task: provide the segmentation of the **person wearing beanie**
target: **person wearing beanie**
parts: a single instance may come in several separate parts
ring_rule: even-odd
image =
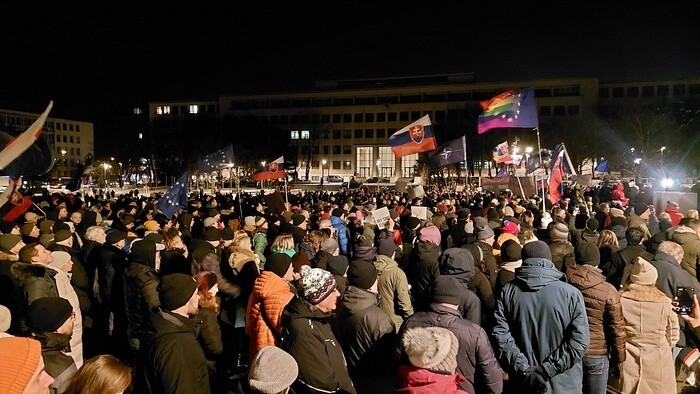
[[[307,229],[308,223],[306,217],[300,213],[292,214],[290,225],[282,232],[287,232],[293,235],[295,247],[303,242],[305,237],[307,233]]]
[[[76,324],[80,327],[80,333],[82,336],[82,323],[83,319],[92,320],[93,316],[91,312],[93,310],[91,294],[93,290],[86,271],[78,251],[73,248],[74,240],[70,230],[61,229],[56,232],[53,242],[46,248],[53,253],[60,252],[68,254],[72,263],[70,267],[70,271],[64,270],[63,275],[57,275],[55,279],[60,286],[59,277],[67,278],[70,272],[70,282],[72,289],[65,286],[63,293],[59,287],[59,295],[66,298],[65,293],[75,293],[78,299],[80,306],[80,323]],[[73,350],[79,350],[80,357],[76,359],[76,364],[79,368],[83,364],[82,355],[82,346],[78,347],[75,338],[71,344],[77,348]],[[50,264],[49,266],[61,272],[61,268]]]
[[[475,263],[488,279],[492,288],[495,288],[496,281],[498,270],[496,256],[499,252],[494,249],[495,241],[495,235],[492,229],[485,223],[475,224],[476,242],[464,246],[473,256]]]
[[[340,391],[355,394],[356,390],[349,376],[343,351],[331,328],[332,313],[336,308],[336,303],[340,295],[336,288],[335,279],[331,273],[322,269],[302,266],[300,272],[300,278],[297,282],[297,295],[285,306],[282,319],[285,335],[283,349],[290,353],[297,361],[299,368],[299,376],[291,388],[296,392],[333,392]]]
[[[0,250],[8,254],[17,255],[21,249],[25,246],[25,244],[22,239],[21,235],[13,234],[0,234]]]
[[[466,379],[460,374],[455,372],[457,365],[457,353],[459,349],[459,343],[457,337],[449,330],[439,327],[416,327],[406,331],[402,339],[402,351],[407,355],[410,365],[403,364],[399,368],[399,373],[401,384],[396,393],[423,393],[427,392],[440,393],[464,393],[458,386]]]
[[[573,257],[574,248],[569,239],[569,229],[566,224],[556,221],[550,230],[550,241],[549,246],[551,254],[551,260],[559,271],[564,272],[568,266],[574,264]]]
[[[461,247],[470,241],[469,237],[473,237],[473,231],[467,231],[468,224],[472,224],[469,218],[471,212],[467,209],[462,208],[457,211],[455,219],[445,218],[448,225],[449,239],[448,246]]]
[[[509,383],[523,390],[531,390],[535,392],[582,392],[583,373],[582,358],[590,340],[590,336],[583,297],[578,289],[566,283],[564,274],[555,267],[551,260],[551,253],[547,244],[542,241],[533,241],[524,245],[521,253],[522,265],[515,270],[515,279],[504,286],[497,301],[493,334],[494,352],[498,354],[502,365],[510,377]],[[554,354],[551,349],[558,349]]]
[[[566,275],[569,283],[580,290],[584,299],[590,335],[590,343],[583,357],[583,365],[584,387],[588,387],[590,392],[605,392],[608,380],[608,371],[612,371],[616,377],[620,378],[621,365],[625,360],[626,356],[625,347],[625,323],[623,318],[619,292],[610,284],[606,282],[605,277],[597,267],[600,260],[600,254],[596,245],[585,241],[580,241],[576,246],[574,251],[576,264],[567,268]]]
[[[652,235],[650,231],[649,224],[652,217],[650,206],[644,203],[635,203],[629,213],[627,221],[627,228],[631,228],[634,227],[642,229],[644,233],[644,241],[648,240]],[[656,224],[658,221],[654,215],[653,219]]]
[[[41,234],[39,227],[35,223],[31,222],[27,222],[21,226],[22,239],[25,244],[33,243],[38,242],[39,238]]]
[[[500,294],[500,292],[505,285],[515,279],[515,270],[521,266],[522,262],[521,256],[522,248],[518,242],[513,240],[506,240],[501,246],[501,264],[499,267],[494,293],[497,298]]]
[[[586,222],[586,227],[581,231],[577,231],[576,239],[585,241],[596,245],[600,234],[597,229],[600,225],[598,220],[594,218],[589,218]]]
[[[41,351],[46,371],[54,380],[50,387],[56,392],[61,393],[67,388],[70,378],[76,373],[78,369],[73,359],[70,355],[71,351],[70,343],[75,317],[71,304],[65,299],[58,297],[41,297],[30,304],[27,312],[29,325],[33,337],[41,343]]]
[[[644,237],[644,233],[642,229],[635,227],[630,227],[625,232],[625,238],[627,246],[615,252],[610,256],[610,260],[600,267],[603,273],[606,277],[606,280],[618,289],[625,285],[628,281],[632,264],[638,256],[650,262],[653,258],[653,255],[647,251],[643,245]]]
[[[257,393],[266,394],[287,394],[292,384],[297,378],[299,368],[297,362],[290,354],[279,348],[274,346],[265,346],[256,354],[252,361],[248,375],[248,386]]]
[[[194,244],[193,244],[191,249],[192,251],[191,255],[194,265],[201,264],[205,255],[212,253],[216,254],[221,259],[222,254],[221,247],[221,242],[222,238],[221,231],[213,227],[209,227],[204,231],[203,238]]]
[[[487,278],[480,272],[476,272],[474,259],[471,253],[463,248],[449,248],[441,256],[439,265],[441,274],[436,278],[433,290],[432,302],[434,303],[437,297],[441,297],[445,295],[453,295],[459,299],[458,310],[462,317],[477,324],[482,326],[482,316],[488,317],[492,314],[495,303],[493,291]],[[456,279],[458,284],[454,289],[448,288],[450,281],[446,281],[447,278]],[[484,322],[485,327],[491,323]]]
[[[364,260],[355,260],[350,263],[347,273],[349,285],[343,296],[338,315],[341,344],[348,366],[348,370],[359,391],[364,392],[364,383],[371,381],[373,386],[366,388],[378,390],[382,387],[391,388],[391,383],[385,376],[391,376],[392,368],[392,352],[396,331],[390,318],[378,305],[377,282],[377,271],[373,264]]]
[[[396,251],[396,246],[391,234],[387,231],[381,231],[377,249],[378,255],[373,263],[377,271],[378,280],[377,287],[379,295],[379,306],[390,318],[394,324],[394,328],[398,331],[405,319],[414,313],[410,295],[406,273],[399,267],[398,263],[395,259]]]
[[[79,368],[83,365],[83,355],[84,351],[83,342],[83,312],[80,307],[80,297],[74,285],[71,281],[71,275],[74,265],[72,257],[68,252],[60,251],[51,252],[53,260],[48,266],[56,272],[54,279],[59,296],[69,302],[73,310],[75,316],[72,335],[70,340],[71,356],[75,362],[76,367]]]
[[[41,353],[41,346],[40,342],[34,339],[22,337],[10,337],[8,338],[0,338],[0,392],[8,394],[39,393],[48,393],[50,387],[53,383],[53,378],[47,373]]]
[[[336,285],[339,292],[342,296],[348,288],[349,284],[347,276],[347,272],[350,264],[345,256],[331,256],[327,261],[326,267],[325,269],[331,273],[334,277],[336,281]],[[325,252],[321,252],[322,257]]]
[[[659,393],[676,392],[676,376],[672,350],[679,339],[679,324],[677,315],[672,309],[672,300],[654,286],[658,277],[657,269],[644,258],[637,258],[630,273],[631,282],[622,289],[620,296],[626,332],[626,357],[623,363],[623,377],[622,392],[634,392],[640,390]],[[654,351],[648,351],[650,344],[654,344]]]
[[[128,323],[127,332],[128,340],[132,351],[137,352],[140,347],[141,336],[150,329],[149,317],[152,312],[157,312],[160,306],[157,288],[160,280],[156,267],[160,264],[160,254],[154,241],[145,239],[132,241],[129,262],[124,272],[124,287],[125,309]]]
[[[503,373],[495,357],[485,330],[478,324],[463,318],[459,310],[459,306],[467,289],[454,277],[449,275],[442,275],[437,278],[431,304],[427,310],[417,312],[407,318],[398,335],[402,343],[405,343],[407,333],[415,328],[440,327],[448,330],[458,338],[459,347],[456,353],[457,361],[457,370],[465,379],[459,383],[460,389],[470,393],[501,393],[503,389]],[[409,359],[412,363],[417,360],[411,360],[409,353]],[[428,363],[431,365],[439,363]]]
[[[268,257],[264,267],[264,271],[270,271],[274,273],[281,278],[289,282],[294,281],[294,272],[292,264],[292,259],[285,253],[273,253]]]
[[[151,318],[153,331],[145,334],[142,340],[144,369],[148,386],[153,392],[174,393],[210,393],[209,374],[206,357],[195,335],[196,321],[192,317],[198,313],[199,296],[196,279],[188,275],[177,273],[163,276],[158,286],[158,295],[162,309]],[[134,390],[139,393],[146,388],[135,385]]]
[[[430,302],[431,296],[430,291],[435,279],[439,274],[439,257],[441,253],[440,242],[440,233],[437,227],[431,225],[420,229],[418,236],[418,240],[413,246],[408,257],[408,262],[404,267],[411,288],[414,310],[426,310]],[[403,253],[407,252],[406,247]]]

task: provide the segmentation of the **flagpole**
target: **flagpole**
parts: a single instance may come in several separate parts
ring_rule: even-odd
[[[513,176],[515,176],[520,188],[522,198],[524,199],[526,198],[522,184],[516,172],[517,170],[515,167],[514,163],[511,163],[511,165],[513,169]]]
[[[240,219],[243,219],[242,204],[241,194],[240,187],[240,181],[239,168],[240,167],[236,166],[237,182],[237,197],[239,204],[239,213]]]
[[[468,175],[469,175],[467,159],[466,146],[466,135],[465,135],[463,136],[462,137],[462,141],[464,157],[465,169],[465,186],[464,184],[465,189],[467,188],[468,184]]]
[[[538,146],[538,151],[540,162],[540,166],[542,166],[542,157],[539,127],[536,127],[535,130],[536,130]],[[546,212],[545,198],[544,182],[545,178],[543,175],[542,190],[543,194],[542,207],[542,213]],[[545,169],[545,174],[546,176],[547,172]]]

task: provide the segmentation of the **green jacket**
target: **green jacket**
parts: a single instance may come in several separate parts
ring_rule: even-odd
[[[404,320],[414,313],[410,295],[406,274],[399,267],[397,262],[389,257],[382,255],[378,255],[374,262],[375,267],[378,273],[378,291],[380,295],[379,307],[389,315],[397,331],[401,326]]]

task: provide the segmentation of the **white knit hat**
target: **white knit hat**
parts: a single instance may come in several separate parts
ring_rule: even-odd
[[[330,295],[336,289],[336,282],[334,276],[328,271],[318,268],[313,268],[305,265],[300,268],[300,273],[301,277],[298,281],[297,287],[299,288],[302,297],[314,305],[318,304]]]
[[[289,354],[280,348],[273,346],[265,346],[256,354],[250,367],[248,378],[250,387],[260,393],[271,394],[276,394],[282,392],[292,384],[296,379],[298,375],[298,365],[295,359]]]
[[[412,365],[429,370],[433,372],[450,374],[454,373],[457,366],[457,360],[456,360],[459,344],[457,337],[448,329],[437,327],[415,327],[405,331],[402,341],[404,351],[407,355]]]

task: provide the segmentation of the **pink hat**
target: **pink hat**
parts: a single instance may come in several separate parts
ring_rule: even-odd
[[[438,246],[441,244],[441,235],[438,227],[432,225],[424,227],[419,231],[419,240],[432,243]]]
[[[361,211],[360,210],[356,210],[358,211],[355,211],[355,216],[356,220],[361,220],[363,219],[363,215]]]
[[[507,220],[504,220],[503,223],[502,228],[502,232],[507,233],[509,233],[516,236],[518,235],[519,231],[517,224],[515,222]]]

